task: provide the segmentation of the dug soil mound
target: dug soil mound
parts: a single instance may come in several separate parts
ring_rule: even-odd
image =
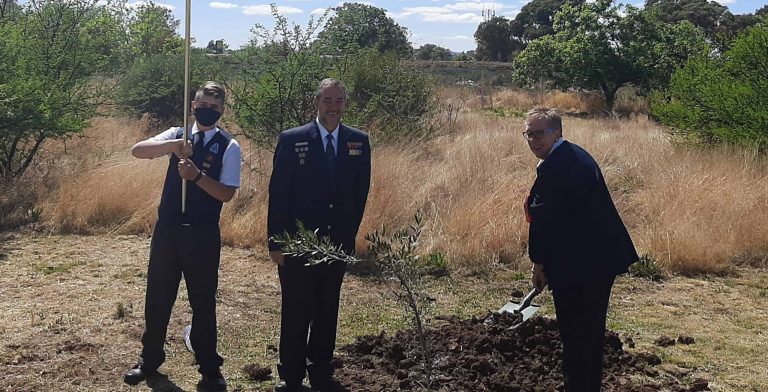
[[[561,359],[562,347],[555,319],[534,317],[515,329],[507,329],[519,319],[506,313],[465,320],[454,317],[445,318],[425,333],[429,356],[433,364],[431,389],[441,391],[562,391]],[[422,356],[418,354],[419,340],[414,330],[406,330],[389,337],[384,333],[359,337],[355,343],[341,348],[342,354],[336,362],[336,377],[352,391],[375,391],[422,390],[425,381]],[[616,332],[606,332],[603,391],[698,391],[709,390],[706,380],[679,379],[673,374],[662,370],[660,357],[648,352],[631,353],[624,351],[622,342]]]

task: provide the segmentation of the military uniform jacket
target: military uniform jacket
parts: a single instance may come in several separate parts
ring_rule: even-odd
[[[330,173],[325,154],[325,147],[316,121],[308,124],[282,132],[279,137],[274,156],[272,173],[269,185],[268,234],[269,238],[285,232],[292,234],[297,230],[297,221],[302,221],[306,228],[317,232],[319,236],[329,236],[333,243],[349,253],[354,251],[356,237],[363,215],[369,190],[371,174],[371,160],[369,138],[362,131],[339,124],[338,144],[334,171]],[[279,250],[281,245],[269,240],[269,251]]]
[[[544,271],[550,286],[553,290],[585,284],[606,277],[614,276],[627,271],[628,266],[637,261],[638,257],[631,239],[614,205],[599,167],[592,157],[582,148],[565,140],[537,167],[537,177],[526,201],[530,222],[528,251],[532,262],[544,265]]]

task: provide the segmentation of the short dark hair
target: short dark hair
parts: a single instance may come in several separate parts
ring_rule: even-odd
[[[344,94],[344,98],[347,99],[347,90],[343,83],[339,80],[334,78],[326,78],[321,81],[318,85],[315,96],[316,100],[320,98],[322,94],[322,90],[326,87],[331,86],[336,86],[341,88]]]
[[[226,92],[223,86],[216,82],[212,81],[207,81],[198,88],[195,95],[195,100],[199,100],[203,96],[210,96],[216,99],[218,99],[225,104]]]

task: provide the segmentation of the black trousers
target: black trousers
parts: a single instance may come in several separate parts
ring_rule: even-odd
[[[606,324],[606,318],[611,290],[615,277],[606,277],[573,287],[552,290],[558,326],[563,346],[563,373],[566,392],[592,392],[601,390],[603,363],[603,349]]]
[[[306,267],[304,259],[286,258],[286,263],[278,268],[282,296],[280,341],[278,370],[280,378],[290,383],[299,383],[309,373],[310,382],[321,382],[332,376],[333,370],[331,363],[335,347],[340,291],[346,267],[345,263],[339,262],[327,263]]]
[[[185,279],[190,304],[193,312],[192,327],[190,339],[201,374],[210,374],[218,370],[223,363],[223,359],[217,352],[216,290],[218,285],[218,273],[221,245],[219,225],[203,225],[195,226],[167,225],[157,222],[151,242],[145,305],[145,330],[142,337],[143,349],[141,356],[141,361],[145,369],[157,369],[165,360],[164,344],[171,312],[176,299],[181,277]]]

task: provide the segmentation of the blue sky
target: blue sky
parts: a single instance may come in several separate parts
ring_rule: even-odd
[[[457,51],[473,50],[475,46],[473,35],[478,25],[483,19],[483,10],[495,10],[496,15],[513,18],[529,0],[493,1],[471,0],[372,0],[361,2],[385,9],[396,22],[410,31],[409,39],[415,48],[427,43],[436,44]],[[273,26],[273,18],[270,13],[270,2],[258,0],[192,0],[191,34],[196,40],[195,46],[204,46],[211,40],[224,39],[231,48],[236,48],[248,41],[251,36],[251,29],[257,22],[269,27]],[[311,15],[316,17],[329,7],[340,5],[340,1],[322,0],[286,0],[274,2],[282,13],[290,21],[305,27]],[[727,5],[732,13],[751,13],[763,6],[766,0],[725,0],[720,3]],[[183,35],[185,7],[186,0],[159,0],[154,2],[171,8],[178,19],[182,21],[181,26]],[[129,0],[129,5],[134,5],[143,1]],[[629,0],[628,3],[643,3],[643,0]]]

